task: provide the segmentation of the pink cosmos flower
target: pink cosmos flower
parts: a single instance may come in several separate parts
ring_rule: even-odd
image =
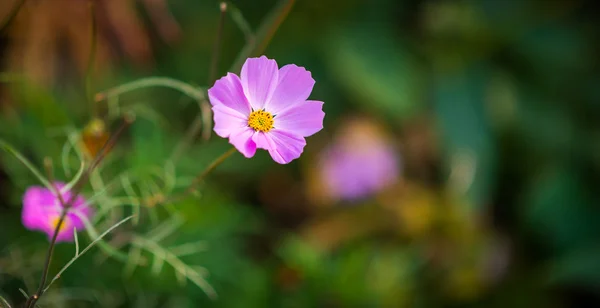
[[[23,198],[22,223],[27,229],[41,231],[47,234],[50,240],[59,221],[62,210],[61,202],[57,195],[51,190],[45,187],[33,186],[27,189]],[[57,242],[70,242],[74,240],[73,229],[83,230],[85,225],[82,219],[90,219],[93,215],[93,211],[83,197],[79,194],[75,199],[66,216],[59,231],[57,238]],[[60,192],[64,202],[68,202],[72,197],[72,193],[67,189],[65,184],[60,182],[55,182],[54,185]]]
[[[307,100],[315,82],[311,77],[311,73],[303,68],[292,64],[284,66],[280,69],[275,61],[263,56],[259,58],[249,58],[242,67],[240,78],[236,74],[230,73],[215,82],[214,86],[207,91],[213,108],[215,125],[214,130],[216,134],[224,138],[229,138],[229,142],[247,158],[253,157],[257,148],[266,149],[277,163],[286,164],[300,156],[306,144],[305,138],[314,134],[323,128],[324,113],[322,109],[324,102]]]
[[[398,180],[401,167],[400,158],[395,148],[386,137],[381,128],[375,123],[369,120],[360,118],[346,122],[332,143],[322,153],[318,164],[324,186],[333,198],[348,201],[357,201],[368,197],[390,186]]]

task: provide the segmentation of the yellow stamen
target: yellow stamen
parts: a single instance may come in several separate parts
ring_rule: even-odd
[[[272,114],[263,110],[256,110],[258,111],[253,111],[250,115],[248,119],[248,125],[256,131],[269,132],[273,127],[274,122]]]
[[[53,230],[55,230],[60,220],[60,217],[58,216],[56,216],[51,219],[51,225]],[[66,227],[67,221],[67,219],[66,216],[62,223],[59,229],[59,233],[63,231]]]

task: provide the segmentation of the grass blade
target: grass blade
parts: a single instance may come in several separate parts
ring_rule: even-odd
[[[77,230],[75,227],[73,230],[74,234],[74,238],[75,246],[76,251],[75,256],[78,256],[79,254],[79,243],[78,239]]]
[[[56,275],[50,282],[44,290],[45,293],[53,283],[55,281],[60,278],[63,272],[75,262],[78,258],[84,254],[96,244],[99,242],[109,233],[132,218],[134,216],[128,216],[111,227],[104,232],[87,246],[79,253],[66,264]]]
[[[16,158],[31,171],[34,175],[44,186],[50,190],[53,190],[53,187],[48,181],[34,165],[8,143],[1,139],[0,140],[0,146],[3,150],[12,155]]]
[[[11,306],[1,295],[0,298],[0,308],[11,308]]]

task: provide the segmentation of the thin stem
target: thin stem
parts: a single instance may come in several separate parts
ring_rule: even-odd
[[[236,149],[233,147],[227,151],[220,156],[213,160],[209,166],[193,180],[187,190],[187,193],[191,193],[195,191],[197,185],[203,181],[213,170],[221,164],[229,157],[234,153],[236,152]]]
[[[69,201],[64,205],[70,207],[85,184],[94,170],[100,163],[105,157],[108,153],[110,149],[112,149],[121,135],[135,120],[135,116],[133,114],[129,114],[124,117],[121,125],[117,130],[105,143],[99,151],[94,159],[88,168],[83,174],[78,182],[73,185],[71,197]]]
[[[29,297],[25,304],[25,308],[30,308],[35,306],[35,304],[43,294],[46,283],[54,249],[58,235],[70,208],[82,189],[83,185],[87,180],[92,172],[99,164],[114,145],[122,133],[135,119],[133,116],[126,116],[121,126],[102,147],[88,168],[73,187],[71,191],[71,196],[69,200],[65,202],[61,193],[52,181],[50,182],[53,192],[56,194],[62,208],[61,214],[55,227],[52,239],[51,239],[38,289],[34,294]],[[52,176],[51,160],[49,164],[45,159],[45,163],[50,179]]]
[[[88,59],[88,63],[86,71],[85,80],[85,84],[86,98],[90,105],[91,109],[92,117],[98,117],[98,109],[95,103],[93,95],[92,84],[92,74],[96,56],[97,34],[97,29],[95,11],[95,5],[93,0],[90,0],[89,8],[91,21],[90,26],[91,36],[90,47],[90,51]]]
[[[186,138],[179,142],[176,148],[177,152],[173,152],[175,158],[178,158],[180,153],[191,143],[196,135],[201,131],[203,140],[209,140],[211,133],[211,115],[212,113],[209,102],[205,98],[198,101],[201,112],[201,117],[194,120],[194,121],[187,130],[186,134]],[[215,41],[209,69],[209,76],[208,85],[212,84],[216,78],[223,32],[225,17],[228,6],[226,2],[220,2],[220,13]],[[196,121],[201,120],[201,123]]]
[[[253,56],[261,55],[264,51],[277,30],[289,13],[295,3],[295,0],[281,0],[275,8],[271,11],[266,19],[260,26],[256,32],[255,39],[247,43],[238,56],[229,71],[232,72],[239,72],[243,63],[248,57]]]
[[[246,43],[249,44],[255,39],[254,34],[249,24],[243,16],[240,10],[232,3],[228,1],[227,6],[227,10],[231,17],[234,22],[242,32],[244,35]]]
[[[50,245],[48,250],[40,283],[38,290],[32,295],[28,299],[25,305],[26,308],[30,308],[35,306],[35,304],[43,294],[44,286],[45,286],[48,275],[54,249],[60,229],[66,217],[67,210],[66,208],[62,210],[58,223],[55,228],[53,236],[51,240]]]
[[[223,32],[225,17],[227,9],[227,3],[221,1],[220,5],[220,9],[221,13],[220,13],[215,41],[213,49],[209,74],[209,78],[208,83],[209,85],[213,83],[216,77],[219,57],[220,52],[220,48],[222,41]]]
[[[68,210],[65,206],[64,200],[60,191],[56,186],[54,182],[54,176],[52,160],[48,157],[44,157],[44,166],[46,170],[48,180],[50,183],[53,192],[58,198],[62,208],[61,214],[54,230],[53,236],[51,240],[50,245],[45,261],[44,268],[38,289],[32,296],[28,298],[25,307],[30,307],[35,306],[36,301],[37,301],[43,292],[45,286],[49,271],[51,261],[54,249],[58,235],[66,217]]]
[[[166,77],[147,77],[149,78],[144,78],[115,87],[96,94],[95,101],[100,101],[116,97],[128,92],[149,87],[165,87],[174,89],[179,91],[198,101],[205,100],[206,98],[202,89],[194,87],[187,83],[174,79]]]
[[[221,164],[229,157],[237,151],[233,146],[232,148],[225,152],[214,160],[196,177],[192,181],[192,182],[184,192],[180,194],[170,197],[161,203],[166,203],[178,201],[182,199],[195,192],[198,185],[215,169]]]

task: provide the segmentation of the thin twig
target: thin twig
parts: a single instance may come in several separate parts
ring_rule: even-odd
[[[100,92],[95,95],[96,102],[116,97],[128,92],[149,87],[165,87],[175,89],[193,98],[198,101],[206,99],[204,92],[201,88],[194,87],[187,83],[174,79],[166,77],[147,77],[149,78],[144,78],[134,81]]]
[[[119,128],[102,147],[88,168],[71,190],[71,198],[67,201],[63,200],[62,192],[53,185],[55,184],[51,182],[51,186],[53,186],[62,208],[61,214],[55,227],[54,231],[47,254],[39,286],[37,291],[29,297],[25,304],[25,308],[30,308],[35,306],[35,304],[43,294],[47,279],[52,258],[58,235],[70,208],[82,189],[84,184],[87,180],[92,172],[104,158],[108,152],[115,144],[118,139],[123,132],[135,119],[132,115],[128,115],[124,117],[123,123]]]
[[[271,11],[267,17],[259,27],[254,37],[255,39],[247,43],[241,51],[229,71],[239,73],[244,62],[248,57],[261,55],[264,51],[277,30],[289,13],[295,3],[295,0],[281,0],[275,8]]]
[[[227,9],[227,3],[221,1],[220,6],[220,14],[217,29],[215,41],[213,48],[213,50],[210,67],[208,85],[212,84],[215,80],[217,72],[219,56],[220,52],[220,48],[222,41],[223,32],[225,17]]]
[[[196,191],[198,185],[217,167],[221,164],[229,157],[237,151],[233,146],[232,148],[227,151],[217,158],[211,162],[208,167],[201,172],[198,176],[193,179],[191,184],[188,187],[185,192],[168,198],[160,203],[169,203],[181,200]]]
[[[194,179],[190,185],[187,190],[187,193],[192,193],[196,190],[196,186],[202,182],[213,170],[221,164],[229,157],[238,150],[235,149],[237,148],[232,147],[227,151],[220,156],[213,160],[209,166],[200,174]]]

